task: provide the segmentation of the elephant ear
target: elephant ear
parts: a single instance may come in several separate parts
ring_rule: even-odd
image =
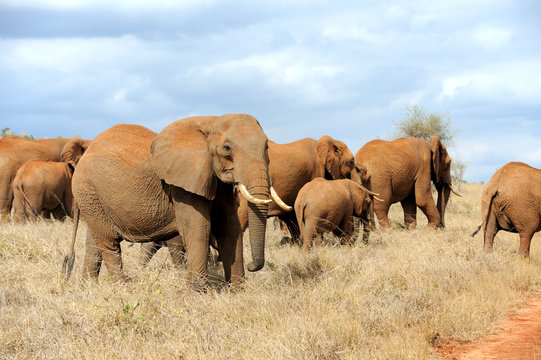
[[[335,144],[334,139],[327,135],[323,135],[318,141],[317,150],[320,160],[324,165],[327,171],[331,175],[333,179],[340,179],[340,160],[339,149]]]
[[[440,140],[439,136],[433,136],[430,140],[430,145],[432,153],[432,164],[434,168],[434,172],[436,176],[436,183],[441,182],[445,166],[445,162],[447,157],[447,150]]]
[[[436,183],[439,183],[441,178],[442,165],[442,148],[443,146],[438,136],[431,136],[431,144],[432,162],[434,171],[436,178]]]
[[[66,162],[73,161],[76,165],[80,159],[91,143],[91,140],[84,140],[80,138],[72,138],[65,144],[62,150],[62,161],[68,163]]]
[[[217,182],[212,165],[212,160],[208,150],[207,141],[207,134],[203,131],[202,124],[209,117],[194,117],[179,120],[169,125],[156,136],[151,145],[152,158],[151,163],[158,176],[168,184],[173,185],[211,200],[215,198]]]

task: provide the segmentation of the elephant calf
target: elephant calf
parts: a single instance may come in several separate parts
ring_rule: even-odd
[[[472,235],[473,236],[484,226],[484,247],[486,251],[492,250],[495,236],[499,230],[519,233],[520,241],[519,254],[525,257],[529,256],[531,240],[535,232],[541,231],[541,170],[520,162],[510,162],[498,170],[492,177],[484,188],[481,201],[482,215],[483,222]]]
[[[27,219],[35,219],[39,216],[45,217],[52,213],[55,218],[61,219],[67,216],[72,216],[73,196],[71,186],[71,182],[75,164],[71,161],[67,163],[63,162],[49,162],[35,159],[27,162],[20,167],[12,184],[14,196],[13,206],[14,210],[14,221],[18,223],[23,222]]]
[[[314,235],[330,231],[341,238],[342,243],[353,242],[351,238],[353,231],[353,216],[358,217],[365,223],[365,231],[362,240],[367,241],[368,234],[367,227],[374,226],[373,203],[375,194],[356,182],[348,179],[334,180],[326,180],[322,178],[316,178],[302,187],[298,195],[294,206],[303,242],[303,248],[308,251],[311,247]]]

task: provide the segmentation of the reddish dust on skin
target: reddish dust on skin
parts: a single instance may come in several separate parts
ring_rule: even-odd
[[[517,313],[500,325],[497,333],[488,337],[480,343],[467,343],[461,342],[451,339],[446,340],[442,339],[437,340],[441,344],[435,348],[439,354],[441,359],[452,360],[486,360],[490,359],[507,360],[530,360],[541,359],[541,291],[529,300],[525,307],[517,310]]]

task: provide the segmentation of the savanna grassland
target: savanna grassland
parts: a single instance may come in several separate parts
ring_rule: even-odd
[[[126,284],[115,283],[102,271],[99,284],[83,282],[80,274],[84,250],[85,226],[80,227],[76,248],[77,257],[73,276],[65,283],[60,272],[63,256],[67,253],[73,223],[44,221],[25,225],[1,224],[0,230],[0,358],[17,359],[42,358],[131,359],[429,359],[438,356],[432,347],[442,339],[473,340],[493,331],[499,322],[530,295],[541,289],[541,252],[540,233],[534,237],[529,261],[518,257],[518,235],[500,232],[496,237],[494,253],[486,254],[482,251],[482,233],[471,239],[470,234],[480,222],[480,204],[481,184],[464,184],[461,189],[464,198],[452,197],[447,209],[446,230],[426,230],[426,218],[419,212],[417,230],[404,231],[397,225],[402,222],[401,207],[395,204],[391,210],[392,230],[372,233],[369,245],[339,246],[337,240],[328,236],[308,254],[296,245],[280,245],[280,234],[269,221],[266,252],[267,265],[258,273],[247,273],[245,289],[233,292],[214,280],[208,293],[197,293],[186,286],[186,273],[175,270],[166,250],[160,250],[146,270],[138,269],[139,245],[122,244],[125,270],[134,279]],[[210,278],[222,278],[220,264],[210,264]],[[245,257],[249,258],[249,244],[245,241]]]

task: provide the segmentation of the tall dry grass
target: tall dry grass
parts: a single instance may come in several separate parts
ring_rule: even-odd
[[[470,234],[480,221],[480,184],[465,184],[462,189],[465,198],[453,198],[449,204],[445,230],[428,230],[423,214],[418,214],[419,224],[417,230],[405,231],[398,228],[372,234],[369,245],[339,246],[335,238],[328,237],[310,253],[305,253],[297,246],[280,246],[280,233],[270,225],[267,246],[267,264],[261,272],[247,274],[246,289],[234,293],[224,286],[214,286],[208,293],[197,293],[186,287],[185,274],[175,271],[166,250],[159,251],[147,270],[137,269],[138,245],[123,244],[125,270],[135,279],[127,284],[115,283],[102,274],[99,284],[83,282],[80,278],[85,230],[79,231],[76,265],[71,280],[63,282],[60,272],[63,255],[67,252],[72,223],[42,222],[26,225],[2,224],[0,231],[0,358],[20,359],[41,358],[130,359],[425,359],[437,356],[432,347],[439,337],[472,340],[492,331],[511,308],[524,302],[528,295],[541,288],[541,246],[538,234],[534,237],[530,261],[517,257],[518,235],[498,233],[493,254],[482,253],[482,236],[471,239]],[[392,207],[391,222],[402,223],[400,206]],[[210,269],[211,277],[222,277],[220,267],[212,265]]]

